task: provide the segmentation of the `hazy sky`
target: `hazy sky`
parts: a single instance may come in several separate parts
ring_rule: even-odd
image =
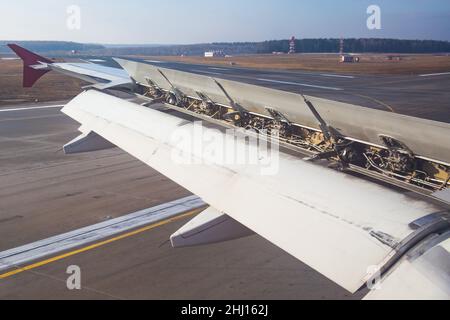
[[[135,44],[168,43],[172,44],[229,41],[255,41],[273,39],[284,39],[294,35],[300,38],[325,37],[388,37],[410,39],[425,39],[450,40],[450,0],[221,0],[74,0],[0,0],[0,40],[62,40],[97,43],[120,43]],[[366,23],[368,17],[367,8],[374,3],[381,8],[381,30],[368,30]],[[71,5],[78,5],[81,10],[81,30],[70,30],[67,26],[67,8]]]

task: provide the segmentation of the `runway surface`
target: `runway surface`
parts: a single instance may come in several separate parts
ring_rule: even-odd
[[[179,220],[149,225],[87,244],[22,264],[0,272],[0,299],[233,299],[360,299],[362,294],[352,296],[327,279],[258,236],[226,243],[187,249],[173,249],[168,242],[169,236],[189,220],[191,216]],[[78,125],[61,113],[59,106],[29,105],[0,108],[0,252],[6,251],[100,223],[106,223],[134,212],[188,196],[188,192],[118,149],[68,156],[61,152],[62,145],[77,136]],[[67,268],[73,264],[81,268],[82,291],[71,291],[66,288]]]
[[[285,71],[275,70],[262,70],[233,67],[221,67],[149,60],[139,60],[163,68],[170,68],[182,71],[190,72],[212,77],[222,78],[299,93],[355,104],[364,107],[373,108],[444,122],[450,122],[450,73],[446,72],[426,75],[384,75],[338,74],[319,72]]]
[[[51,253],[41,257],[23,252],[25,260],[17,260],[20,265],[0,271],[0,299],[259,299],[360,299],[364,294],[351,295],[327,279],[258,236],[226,243],[187,249],[173,249],[168,242],[169,236],[189,220],[194,213],[188,212],[189,217],[162,223],[140,225],[138,229],[128,229]],[[138,211],[156,206],[191,195],[185,190],[118,149],[77,155],[65,156],[61,150],[63,145],[78,135],[78,125],[60,112],[61,101],[53,104],[35,104],[0,108],[0,252],[44,242],[81,229],[110,223]],[[324,73],[260,70],[187,64],[157,61],[148,61],[152,64],[213,77],[229,79],[356,104],[368,107],[446,122],[450,122],[450,74],[386,76],[347,75]],[[79,265],[82,272],[82,291],[71,291],[66,288],[67,266]]]

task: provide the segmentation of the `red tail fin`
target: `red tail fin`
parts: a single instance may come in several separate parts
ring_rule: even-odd
[[[28,88],[33,86],[37,80],[50,70],[37,70],[31,67],[33,65],[37,65],[41,62],[46,63],[52,63],[54,62],[44,57],[40,56],[17,45],[13,44],[8,44],[8,47],[12,50],[22,59],[24,64],[23,73],[23,87]]]

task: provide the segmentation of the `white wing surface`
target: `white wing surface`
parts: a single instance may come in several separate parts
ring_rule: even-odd
[[[254,166],[212,162],[202,150],[181,147],[175,137],[177,132],[195,140],[196,130],[194,123],[92,90],[83,93],[68,104],[62,111],[83,125],[83,132],[92,131],[134,156],[200,197],[208,204],[244,225],[312,267],[351,292],[358,291],[371,276],[370,271],[375,266],[386,268],[412,243],[424,236],[409,225],[416,220],[435,213],[441,209],[430,204],[410,198],[391,190],[361,179],[354,177],[280,153],[276,173],[269,175],[260,174],[267,164],[262,160]],[[225,134],[210,127],[201,136],[219,136]],[[192,161],[189,165],[178,162],[176,155],[182,153]]]

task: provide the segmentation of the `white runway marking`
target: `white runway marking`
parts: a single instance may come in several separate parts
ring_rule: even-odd
[[[356,77],[354,76],[341,75],[329,74],[319,74],[322,76],[326,77],[330,77],[343,78],[353,79]]]
[[[206,71],[200,70],[189,70],[192,72],[197,73],[201,73],[215,75],[222,75],[221,73],[213,72]]]
[[[165,63],[165,62],[154,60],[145,60],[146,62],[155,63]]]
[[[283,81],[267,79],[259,78],[255,80],[257,80],[267,82],[283,84],[300,86],[316,88],[330,90],[338,91],[342,91],[344,89],[339,88],[322,86],[308,84],[293,82]]]
[[[439,76],[444,75],[450,75],[450,72],[443,72],[445,73],[440,73],[426,74],[418,75],[421,77]]]
[[[204,207],[205,203],[196,196],[190,196],[154,207],[104,222],[53,237],[6,251],[0,253],[0,272],[19,265],[45,257],[106,238],[139,227],[156,223],[178,216],[183,213]]]
[[[49,106],[31,107],[18,108],[8,109],[0,109],[0,112],[7,112],[22,111],[31,110],[46,109],[57,108],[61,108],[64,106],[60,105],[52,105],[54,106]]]
[[[222,71],[228,71],[228,69],[213,67],[208,67],[208,69]]]

